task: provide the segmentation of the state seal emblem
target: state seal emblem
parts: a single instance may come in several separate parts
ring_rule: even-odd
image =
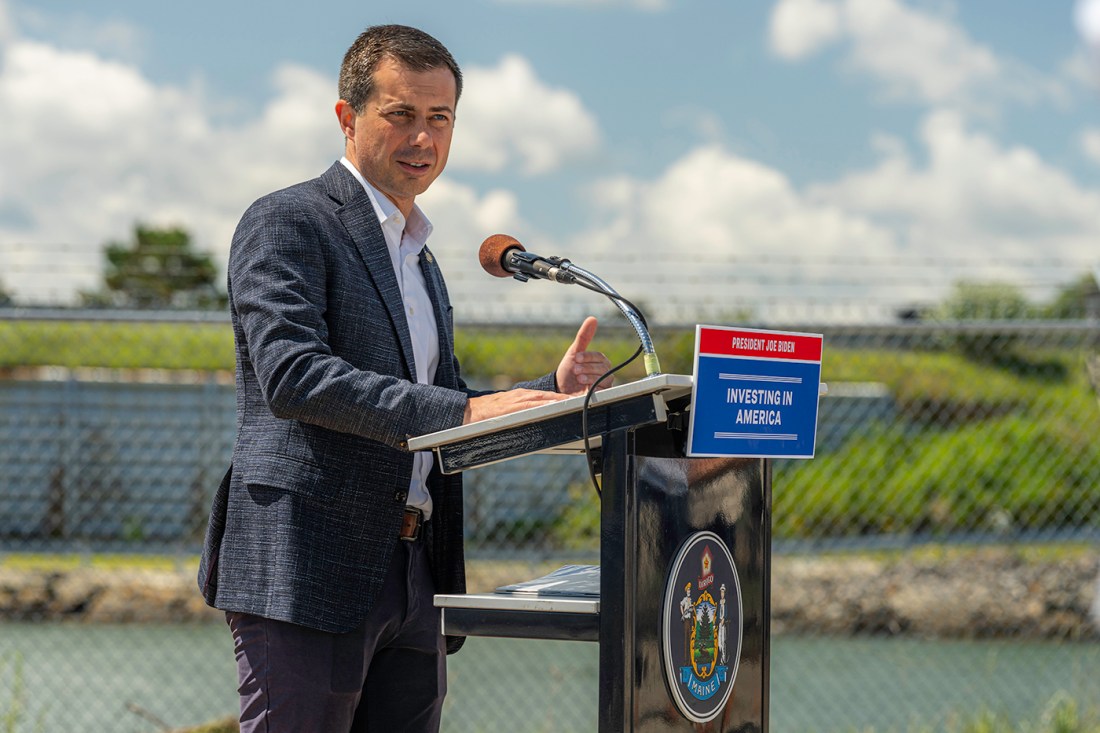
[[[707,722],[718,716],[728,700],[736,677],[743,633],[742,601],[739,580],[732,555],[722,539],[714,532],[699,532],[688,538],[681,547],[666,579],[663,615],[663,651],[666,678],[673,698],[682,714],[696,722]]]

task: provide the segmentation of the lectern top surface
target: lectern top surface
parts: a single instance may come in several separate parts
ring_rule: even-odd
[[[409,439],[409,451],[424,451],[505,429],[525,425],[558,416],[581,411],[585,402],[583,395],[501,416]],[[648,394],[660,394],[667,400],[689,394],[692,386],[691,375],[660,374],[595,392],[589,405],[606,404]]]

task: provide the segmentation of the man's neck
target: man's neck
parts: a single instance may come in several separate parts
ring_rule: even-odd
[[[403,202],[397,200],[384,191],[373,181],[363,174],[355,162],[354,151],[346,148],[344,157],[348,162],[358,173],[361,178],[369,183],[372,188],[383,196],[395,205],[407,221],[415,203],[413,199]]]

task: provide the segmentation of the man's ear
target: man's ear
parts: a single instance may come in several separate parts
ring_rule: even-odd
[[[358,116],[353,107],[346,100],[340,99],[335,106],[335,112],[339,122],[341,130],[346,139],[353,139],[355,131],[355,124]]]

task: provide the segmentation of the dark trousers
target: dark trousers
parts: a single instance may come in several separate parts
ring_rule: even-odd
[[[374,733],[438,731],[446,687],[445,648],[438,611],[432,601],[434,590],[423,541],[398,541],[382,592],[363,625],[348,634],[334,634],[248,614],[229,612],[226,617],[233,635],[238,669],[242,733]]]

